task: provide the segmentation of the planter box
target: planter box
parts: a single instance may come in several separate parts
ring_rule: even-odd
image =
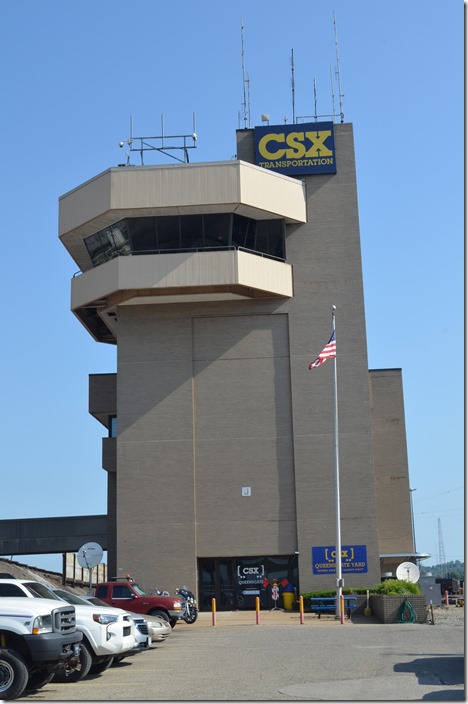
[[[372,594],[370,597],[370,605],[373,614],[381,623],[396,623],[398,618],[399,611],[401,606],[405,600],[410,602],[416,614],[416,623],[424,623],[427,618],[427,605],[425,595],[380,595]]]

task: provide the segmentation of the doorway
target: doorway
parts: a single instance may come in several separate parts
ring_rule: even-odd
[[[216,598],[216,611],[243,610],[255,609],[256,597],[260,597],[260,605],[262,609],[271,609],[277,606],[282,608],[282,599],[279,603],[273,599],[272,586],[277,582],[280,592],[284,589],[294,589],[298,594],[298,564],[297,555],[277,556],[221,558],[199,558],[198,562],[199,584],[198,598],[200,611],[210,611],[212,607],[212,599]]]

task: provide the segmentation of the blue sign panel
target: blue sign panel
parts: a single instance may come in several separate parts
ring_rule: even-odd
[[[332,173],[336,173],[335,145],[334,140],[334,122],[314,122],[299,124],[255,127],[256,165],[270,170],[289,175]]]
[[[342,546],[341,552],[342,566],[342,573],[367,573],[367,556],[366,545],[354,545],[350,546]],[[336,574],[336,550],[335,546],[321,546],[312,548],[312,567],[313,574]]]

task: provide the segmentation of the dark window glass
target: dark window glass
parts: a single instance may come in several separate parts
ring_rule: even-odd
[[[227,213],[218,214],[146,217],[124,219],[88,237],[84,241],[94,266],[97,266],[117,256],[132,254],[154,253],[181,250],[223,249],[229,246],[240,247],[281,259],[285,259],[285,244],[284,221],[279,219],[257,221],[240,215]]]
[[[85,239],[84,241],[94,266],[97,266],[117,256],[131,254],[130,246],[126,221],[123,220]]]
[[[180,217],[181,239],[181,245],[183,249],[190,249],[203,248],[203,220],[201,215],[189,215]]]
[[[117,417],[115,416],[110,416],[109,419],[109,425],[108,427],[109,437],[113,438],[117,437]]]
[[[101,585],[103,586],[97,586],[95,591],[96,597],[101,598],[106,598],[108,589],[106,585]]]
[[[225,247],[229,244],[230,214],[212,214],[203,216],[204,228],[204,236],[205,248],[220,247]]]
[[[0,597],[23,597],[28,598],[26,593],[20,588],[16,585],[9,584],[5,583],[0,583]]]
[[[145,217],[143,218],[129,218],[127,221],[129,229],[129,233],[133,252],[150,253],[157,249],[157,242],[156,221],[156,217]]]
[[[179,217],[164,217],[166,216],[156,217],[158,241],[158,250],[169,250],[180,249],[180,228]]]
[[[232,244],[237,247],[246,247],[247,238],[249,225],[250,221],[248,218],[234,214],[233,218],[232,239]]]
[[[128,587],[124,585],[116,585],[113,587],[112,598],[117,599],[130,599],[132,596],[132,590]]]

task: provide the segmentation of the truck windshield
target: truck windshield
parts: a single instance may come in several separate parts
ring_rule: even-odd
[[[135,583],[133,581],[132,585],[131,585],[135,592],[140,596],[148,596],[148,594],[143,590]]]
[[[28,582],[24,583],[24,587],[36,598],[40,598],[53,599],[59,601],[63,601],[56,594],[44,585],[40,583],[36,582]]]

